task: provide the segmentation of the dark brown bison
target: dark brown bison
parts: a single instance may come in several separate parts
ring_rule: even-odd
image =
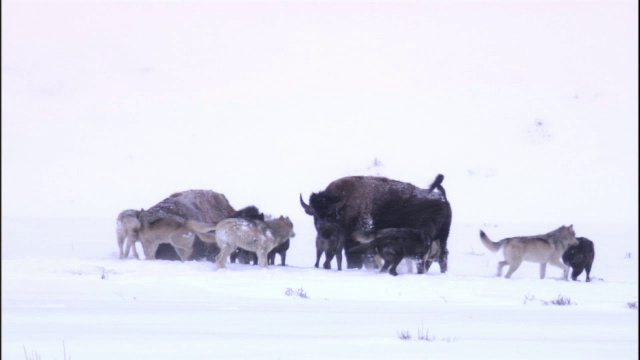
[[[404,228],[422,230],[429,238],[439,242],[440,250],[438,261],[441,272],[446,272],[448,255],[447,244],[451,222],[452,212],[442,184],[444,177],[439,174],[428,189],[419,188],[411,184],[382,177],[364,176],[345,177],[331,182],[324,191],[312,194],[309,198],[309,204],[305,203],[300,194],[300,202],[306,213],[314,217],[314,224],[319,237],[323,237],[323,230],[335,227],[343,231],[345,255],[348,268],[374,267],[373,252],[348,251],[359,244],[351,235],[356,231],[376,231],[388,228]]]
[[[562,256],[562,260],[564,264],[572,268],[572,272],[571,276],[572,280],[576,281],[578,276],[581,274],[583,270],[586,270],[586,282],[591,282],[590,273],[595,255],[594,245],[592,241],[583,237],[575,237],[579,244],[569,247]]]

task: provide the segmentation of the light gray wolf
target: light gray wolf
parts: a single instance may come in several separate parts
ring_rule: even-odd
[[[257,253],[238,247],[232,253],[229,258],[231,263],[235,263],[236,259],[240,264],[249,264],[258,265]],[[271,250],[268,254],[268,265],[275,265],[275,260],[276,254],[280,255],[281,266],[286,266],[286,253],[290,246],[290,240],[288,239]]]
[[[202,223],[194,220],[186,220],[178,216],[170,214],[163,214],[158,212],[152,213],[145,211],[141,211],[138,218],[140,222],[139,238],[142,243],[146,259],[150,260],[155,258],[156,253],[160,244],[165,243],[171,244],[176,250],[182,261],[188,260],[192,256],[194,240],[197,234],[204,241],[212,239],[213,235],[206,233],[215,229],[215,225]]]
[[[129,258],[129,252],[132,250],[134,257],[138,259],[139,257],[135,246],[135,242],[140,241],[139,236],[139,232],[141,224],[138,218],[140,213],[138,210],[129,209],[123,211],[118,215],[116,225],[117,242],[119,247],[119,259]]]
[[[581,274],[583,270],[586,270],[586,282],[591,282],[590,273],[595,255],[594,245],[592,241],[583,237],[577,237],[578,245],[572,246],[567,249],[562,256],[562,259],[564,263],[572,268],[572,280],[576,281],[578,276]]]
[[[398,276],[397,267],[403,258],[411,258],[417,262],[417,272],[422,275],[425,269],[424,264],[424,260],[429,256],[431,247],[432,240],[424,231],[408,228],[390,228],[380,230],[374,233],[363,231],[358,231],[353,234],[354,240],[364,244],[353,247],[348,251],[364,251],[370,249],[375,249],[378,255],[384,259],[384,264],[380,271],[384,272],[388,271],[392,276]]]
[[[496,242],[491,241],[484,232],[480,229],[480,238],[482,243],[492,252],[496,252],[502,248],[505,260],[498,262],[497,272],[497,276],[500,277],[502,273],[502,269],[505,265],[509,265],[509,269],[504,278],[509,278],[518,268],[524,260],[532,262],[536,262],[540,264],[540,279],[545,279],[546,267],[548,263],[562,269],[564,279],[568,279],[569,267],[562,263],[561,258],[566,249],[573,245],[577,245],[578,241],[576,240],[573,225],[569,226],[562,226],[557,229],[545,234],[532,236],[525,236],[506,238]]]
[[[268,267],[268,253],[276,247],[294,236],[293,224],[288,217],[279,216],[281,217],[264,221],[239,218],[227,218],[217,223],[214,230],[208,234],[215,233],[214,239],[203,237],[203,241],[215,241],[220,249],[220,252],[216,258],[216,263],[219,268],[225,268],[226,261],[230,254],[238,247],[255,252],[258,258],[258,264],[263,267]],[[208,230],[208,228],[201,229],[197,226],[192,226],[200,231]]]

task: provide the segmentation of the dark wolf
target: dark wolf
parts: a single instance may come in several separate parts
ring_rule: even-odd
[[[342,270],[342,254],[344,247],[346,235],[342,227],[334,223],[325,223],[318,227],[316,239],[316,258],[315,267],[319,268],[320,259],[323,253],[325,254],[325,261],[323,264],[323,269],[331,269],[331,262],[335,255],[337,264],[337,270]]]
[[[571,267],[572,268],[572,272],[571,276],[572,280],[576,281],[578,276],[582,273],[583,270],[586,270],[586,282],[591,282],[590,273],[595,256],[594,243],[590,240],[583,237],[577,237],[578,244],[570,247],[566,250],[562,256],[563,263]]]
[[[425,273],[424,261],[429,256],[432,240],[424,231],[407,228],[389,228],[378,231],[374,234],[362,231],[353,234],[355,240],[364,244],[353,247],[348,251],[359,251],[371,249],[375,249],[378,255],[384,259],[384,264],[381,269],[381,273],[387,271],[394,276],[398,276],[397,267],[404,258],[409,258],[417,262],[417,270],[419,274]]]
[[[491,241],[481,229],[480,234],[481,241],[490,251],[495,252],[502,248],[505,260],[498,262],[497,276],[501,276],[503,267],[509,264],[509,269],[504,278],[509,278],[515,272],[524,260],[532,262],[536,262],[540,264],[540,279],[545,279],[546,267],[548,263],[562,269],[564,279],[568,279],[569,267],[562,263],[561,257],[566,250],[571,246],[578,244],[573,227],[572,225],[564,226],[545,234],[533,236],[525,236],[506,238],[496,242]]]
[[[245,264],[258,265],[258,260],[257,253],[238,247],[229,257],[231,263],[235,263],[236,259],[240,264]],[[267,256],[269,265],[275,265],[275,258],[276,254],[280,255],[281,266],[286,266],[286,253],[290,246],[290,241],[288,238],[286,241],[280,244],[270,251]]]
[[[421,189],[411,184],[381,177],[365,176],[344,177],[329,184],[325,190],[310,195],[309,204],[305,203],[300,194],[300,202],[306,213],[314,217],[314,224],[318,237],[323,238],[323,230],[336,225],[344,235],[344,248],[348,268],[374,267],[373,253],[364,251],[350,251],[353,247],[358,246],[358,242],[351,237],[355,231],[375,231],[387,228],[406,228],[433,232],[429,235],[433,241],[438,241],[441,249],[438,259],[441,272],[446,272],[448,255],[447,244],[451,224],[452,212],[442,184],[444,177],[439,174],[429,188]]]

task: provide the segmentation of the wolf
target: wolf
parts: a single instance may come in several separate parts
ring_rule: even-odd
[[[129,209],[123,211],[118,215],[116,225],[117,242],[119,247],[119,259],[129,258],[129,252],[132,250],[134,256],[137,260],[139,257],[135,246],[135,242],[140,241],[139,232],[141,224],[138,218],[142,210],[138,211],[138,210]]]
[[[182,261],[188,260],[192,256],[194,242],[197,234],[204,241],[212,241],[213,236],[206,233],[215,229],[215,225],[198,222],[194,220],[186,220],[178,216],[169,214],[151,213],[142,210],[138,218],[141,224],[139,232],[140,241],[142,242],[146,259],[150,260],[155,259],[156,253],[160,244],[165,243],[171,244],[176,250],[179,256]]]
[[[187,222],[191,223],[188,227],[210,234],[214,234],[213,239],[209,237],[202,237],[203,241],[210,242],[216,242],[221,251],[216,258],[216,263],[219,268],[225,268],[226,260],[229,256],[237,247],[256,252],[258,259],[258,264],[263,267],[268,267],[268,253],[276,247],[294,236],[293,224],[288,217],[281,216],[276,219],[270,219],[265,221],[255,220],[250,220],[242,218],[228,218],[221,221],[216,224],[213,230],[209,230],[209,228],[201,228],[197,224],[193,225],[191,220]]]
[[[258,258],[256,253],[252,251],[246,250],[242,248],[238,247],[231,254],[229,258],[231,263],[235,263],[236,259],[240,264],[247,264],[258,265]],[[290,246],[290,240],[288,239],[277,246],[270,251],[267,256],[269,265],[275,265],[275,258],[276,254],[280,254],[281,266],[286,266],[286,253]]]
[[[502,248],[505,260],[498,262],[497,272],[497,276],[500,277],[502,273],[502,269],[505,265],[509,265],[509,269],[504,278],[509,278],[518,268],[524,260],[532,262],[536,262],[540,264],[540,279],[544,279],[546,272],[546,265],[549,263],[562,269],[564,279],[568,280],[569,267],[563,264],[561,260],[561,256],[570,246],[577,245],[578,242],[575,237],[575,232],[572,225],[564,226],[545,234],[533,236],[525,236],[506,238],[496,242],[491,241],[485,233],[480,229],[480,237],[481,241],[490,251],[495,252]]]
[[[583,237],[577,237],[578,243],[577,245],[569,247],[562,256],[562,259],[564,263],[572,268],[572,272],[571,276],[572,280],[576,281],[578,276],[582,273],[583,270],[586,270],[586,282],[591,282],[590,273],[595,255],[594,245],[592,241]]]
[[[384,259],[384,264],[380,271],[384,272],[388,271],[392,276],[398,276],[397,267],[403,258],[411,258],[417,262],[417,272],[422,275],[425,271],[424,261],[430,254],[432,242],[431,238],[423,231],[410,228],[387,228],[373,233],[362,231],[358,231],[353,234],[354,240],[364,244],[352,248],[348,251],[361,251],[371,249],[377,250],[378,255]]]
[[[342,269],[342,253],[344,248],[346,235],[343,229],[336,224],[330,223],[324,223],[318,226],[316,241],[316,261],[314,267],[319,268],[319,260],[324,252],[326,261],[322,264],[324,269],[331,269],[331,261],[335,255],[337,263],[337,268],[340,272]]]

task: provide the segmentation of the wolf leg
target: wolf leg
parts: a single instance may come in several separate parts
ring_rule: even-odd
[[[125,253],[125,257],[128,257],[129,251],[131,249],[133,254],[136,259],[139,259],[139,256],[137,252],[136,245],[136,238],[131,239],[129,236],[127,239],[127,247]]]
[[[258,263],[261,267],[268,268],[268,251],[264,249],[257,249],[256,254],[257,252],[258,259]]]
[[[333,259],[335,255],[335,251],[332,249],[327,249],[325,253],[325,261],[323,265],[323,268],[326,269],[331,269],[331,262]]]
[[[338,271],[341,271],[342,269],[342,249],[338,249],[336,252],[336,258]],[[284,264],[284,259],[283,261],[283,266]]]
[[[316,261],[314,266],[317,268],[319,268],[319,262],[322,255],[323,251],[322,249],[317,249],[316,254]]]
[[[510,262],[509,265],[510,265],[506,275],[505,274],[505,278],[510,278],[513,273],[518,269],[522,262],[522,259],[517,259],[515,260]]]
[[[502,260],[504,261],[499,261],[497,264],[497,277],[501,277],[502,275],[502,268],[507,265],[509,264],[509,262]]]
[[[158,248],[159,244],[160,243],[147,243],[147,245],[142,247],[145,253],[145,257],[147,260],[151,260],[155,259],[155,254]]]
[[[540,263],[540,279],[544,279],[546,275],[546,263]]]
[[[553,259],[549,262],[552,266],[553,265],[562,269],[563,269],[563,278],[566,280],[568,280],[568,278],[570,267],[561,262],[559,259]]]
[[[216,257],[216,264],[219,269],[225,268],[227,257],[234,251],[236,247],[232,246],[229,244],[225,244],[220,247],[220,252]]]
[[[593,264],[587,263],[585,267],[586,273],[586,282],[591,282],[590,277],[591,265]]]
[[[119,258],[123,260],[124,256],[123,248],[126,238],[119,233],[117,235],[117,241],[119,248]]]
[[[391,261],[391,266],[389,270],[389,274],[396,276],[398,275],[397,270],[397,266],[401,263],[403,258],[402,255],[396,255]]]

